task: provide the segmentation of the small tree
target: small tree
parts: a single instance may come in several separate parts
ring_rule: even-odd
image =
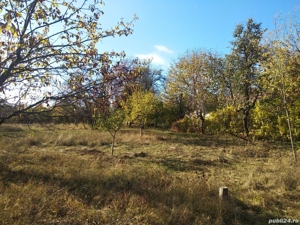
[[[154,123],[154,125],[156,125],[158,117],[159,117],[163,109],[163,103],[152,92],[148,92],[138,91],[139,92],[134,92],[132,96],[130,97],[125,106],[125,111],[126,109],[127,116],[130,121],[134,121],[138,123],[140,128],[140,134],[142,137],[142,130],[147,123]]]
[[[111,149],[111,153],[113,156],[114,152],[115,140],[117,132],[119,131],[122,126],[124,122],[125,116],[124,110],[120,108],[115,109],[109,108],[108,107],[105,111],[98,113],[94,116],[96,116],[96,123],[95,127],[97,127],[101,129],[109,132],[112,137]]]

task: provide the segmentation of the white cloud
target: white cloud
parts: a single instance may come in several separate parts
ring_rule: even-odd
[[[156,45],[154,46],[157,51],[159,51],[171,54],[174,52],[170,50],[165,46],[160,45]]]
[[[166,63],[165,61],[159,54],[155,53],[151,53],[149,54],[137,54],[136,56],[141,59],[148,59],[152,60],[152,63],[163,65],[167,64]]]
[[[165,46],[161,45],[154,45],[155,51],[151,53],[145,54],[136,54],[137,57],[141,59],[150,59],[152,63],[162,66],[167,66],[168,64],[164,58],[162,57],[167,55],[162,54],[165,53],[172,54],[173,52]]]

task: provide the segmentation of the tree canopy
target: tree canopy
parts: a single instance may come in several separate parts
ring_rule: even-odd
[[[79,70],[83,71],[91,77],[97,73],[105,66],[112,64],[112,58],[119,58],[124,56],[124,53],[109,52],[99,53],[96,44],[103,39],[109,37],[128,35],[132,33],[133,21],[138,18],[134,16],[132,22],[126,23],[122,20],[116,24],[116,26],[107,30],[102,29],[100,18],[104,13],[99,6],[104,3],[100,0],[96,0],[92,2],[86,0],[79,2],[75,1],[53,0],[49,1],[37,0],[23,1],[5,0],[0,2],[0,32],[3,36],[0,46],[0,88],[2,101],[8,102],[12,105],[11,109],[4,114],[0,114],[0,124],[12,117],[24,113],[29,109],[33,109],[38,106],[44,103],[53,106],[55,101],[83,93],[92,88],[95,83],[89,83],[79,77],[78,82],[82,82],[81,90],[77,88],[71,89],[66,89],[66,84],[72,80],[72,74],[76,74]],[[26,98],[26,104],[20,103]],[[52,101],[51,105],[48,103]]]

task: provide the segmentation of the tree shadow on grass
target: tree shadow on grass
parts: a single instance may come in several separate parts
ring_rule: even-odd
[[[221,205],[218,198],[217,191],[208,189],[204,183],[190,185],[181,181],[175,181],[168,170],[158,169],[149,170],[149,168],[131,168],[126,172],[120,171],[109,174],[102,174],[101,171],[93,174],[88,174],[88,170],[81,173],[75,173],[68,177],[59,176],[41,171],[37,172],[32,170],[13,170],[3,163],[0,163],[0,179],[3,185],[8,185],[14,183],[20,184],[30,182],[42,183],[51,186],[55,184],[66,190],[85,204],[95,209],[101,209],[107,206],[116,212],[110,216],[118,215],[126,217],[126,212],[129,207],[134,207],[128,199],[133,195],[138,196],[145,200],[146,204],[144,207],[149,207],[149,210],[155,211],[158,217],[147,220],[151,224],[195,224],[201,222],[208,224],[246,224],[267,224],[269,219],[279,215],[266,213],[261,207],[250,207],[241,201],[231,196],[231,202]],[[189,167],[181,160],[170,159],[160,162],[167,168],[173,170],[185,170]],[[197,160],[195,163],[201,165],[209,162]],[[193,192],[188,191],[191,188]]]
[[[152,161],[159,164],[166,168],[166,169],[174,171],[186,172],[191,171],[203,171],[205,170],[204,167],[211,166],[215,166],[216,164],[216,162],[211,160],[205,160],[197,158],[192,160],[186,160],[175,158],[166,158],[156,161]]]
[[[262,207],[258,206],[250,206],[246,204],[245,203],[234,196],[230,196],[230,200],[226,200],[220,201],[219,206],[221,221],[225,224],[238,224],[253,225],[268,224],[269,220],[276,217],[280,217],[279,213],[273,212],[271,213],[263,209]]]
[[[184,133],[168,132],[167,134],[157,135],[156,135],[158,140],[167,142],[171,142],[172,144],[177,143],[179,143],[187,145],[193,145],[207,147],[238,147],[242,146],[247,145],[247,142],[241,139],[227,135],[224,134],[220,135],[206,135],[190,133]]]

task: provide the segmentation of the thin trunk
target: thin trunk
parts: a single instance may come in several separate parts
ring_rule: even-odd
[[[246,136],[247,138],[249,134],[249,127],[248,123],[249,111],[247,110],[243,110],[243,125],[244,133]]]
[[[111,149],[111,153],[113,157],[114,150],[114,146],[115,138],[113,138],[112,140]]]
[[[292,128],[290,118],[290,114],[288,108],[286,99],[286,95],[285,86],[283,80],[283,74],[281,74],[282,78],[282,89],[283,101],[286,113],[288,126],[289,130],[289,134],[291,145],[292,150],[295,163],[296,161],[297,163],[297,159],[296,152],[294,146],[292,131]]]
[[[115,130],[112,136],[112,142],[111,147],[111,151],[112,157],[114,153],[115,139],[116,135],[116,131]]]
[[[140,137],[142,137],[142,130],[144,127],[144,123],[143,121],[140,125]]]
[[[142,126],[140,126],[140,137],[142,137]]]
[[[284,77],[283,72],[281,72],[281,67],[280,67],[281,77],[282,92],[283,102],[285,108],[287,119],[288,126],[289,130],[289,134],[291,145],[292,150],[295,163],[296,161],[297,163],[297,159],[296,152],[294,146],[292,130],[292,126],[291,125],[289,109],[288,109],[286,97],[286,92],[285,88]]]
[[[294,146],[293,140],[292,129],[290,120],[290,116],[287,106],[285,108],[287,117],[287,121],[289,130],[289,134],[290,138],[292,151],[293,153],[294,161],[297,162],[297,158],[296,153]]]

